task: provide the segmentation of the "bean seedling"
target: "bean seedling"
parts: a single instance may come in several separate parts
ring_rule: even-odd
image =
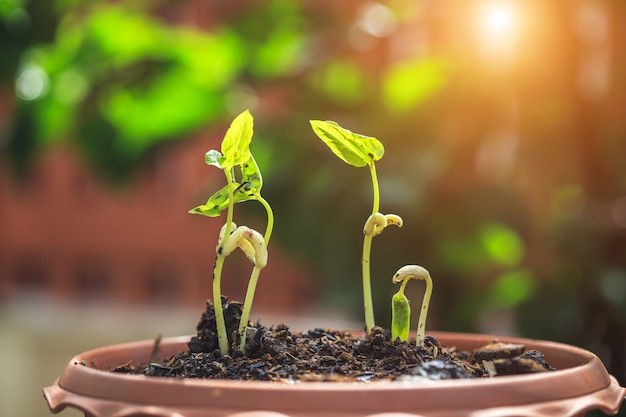
[[[247,109],[233,120],[221,144],[221,151],[211,150],[206,153],[205,162],[209,165],[216,166],[224,171],[227,181],[227,185],[212,195],[205,204],[193,208],[189,213],[215,217],[219,216],[223,210],[227,210],[227,218],[218,238],[213,276],[213,301],[215,312],[219,347],[222,357],[230,352],[221,298],[221,277],[225,257],[239,247],[254,265],[249,282],[238,330],[240,341],[239,349],[244,352],[246,339],[245,335],[258,278],[267,261],[267,248],[273,228],[274,218],[270,205],[260,194],[263,183],[261,173],[249,149],[253,134],[253,117]],[[263,236],[257,231],[245,226],[237,227],[233,220],[233,204],[250,200],[260,201],[267,213],[267,227]],[[236,180],[234,170],[236,166],[240,169],[241,181]]]
[[[239,247],[254,265],[249,282],[238,330],[240,351],[245,353],[246,332],[255,291],[260,272],[267,264],[267,248],[274,224],[274,217],[270,205],[260,194],[263,183],[261,173],[249,149],[253,134],[253,117],[247,109],[233,120],[222,142],[221,151],[211,150],[206,153],[205,162],[224,171],[228,183],[209,198],[205,204],[193,208],[189,213],[217,217],[225,210],[227,214],[226,222],[220,232],[216,249],[216,257],[213,275],[213,300],[220,353],[225,356],[230,350],[221,298],[221,277],[225,258]],[[384,154],[383,144],[375,138],[354,133],[331,121],[310,120],[311,126],[318,137],[322,139],[335,155],[350,165],[357,167],[369,166],[373,189],[373,202],[372,211],[366,221],[363,229],[364,237],[362,257],[362,271],[365,323],[368,333],[375,325],[370,274],[370,260],[372,239],[390,225],[402,227],[403,221],[398,215],[379,213],[379,189],[374,161],[380,160]],[[424,268],[414,265],[408,265],[399,269],[393,279],[394,283],[401,283],[400,290],[393,296],[392,337],[404,341],[408,340],[410,304],[403,292],[409,279],[422,279],[427,282],[417,332],[417,344],[423,344],[426,318],[432,287],[432,281],[428,272]],[[233,221],[234,204],[251,200],[259,201],[267,212],[267,227],[264,235],[246,226],[237,226]],[[240,179],[235,178],[235,168],[239,168]]]
[[[404,295],[404,290],[407,284],[411,279],[424,280],[426,284],[426,288],[424,294],[417,328],[416,339],[416,345],[422,345],[425,335],[425,327],[430,300],[432,292],[432,280],[428,271],[423,267],[416,265],[406,265],[399,269],[393,277],[393,283],[401,283],[399,290],[392,298],[392,323],[391,328],[392,336],[392,340],[408,341],[409,328],[410,324],[410,306],[408,298]]]
[[[372,212],[366,221],[363,232],[364,236],[362,259],[362,271],[365,323],[365,327],[368,333],[375,326],[374,311],[372,297],[370,273],[370,259],[372,239],[379,234],[389,225],[402,226],[402,220],[399,216],[392,214],[383,215],[379,210],[379,189],[375,166],[375,161],[380,160],[384,154],[384,148],[381,142],[375,138],[354,133],[342,127],[334,121],[310,120],[314,132],[331,150],[339,158],[350,165],[357,167],[369,166],[373,188],[373,203]]]

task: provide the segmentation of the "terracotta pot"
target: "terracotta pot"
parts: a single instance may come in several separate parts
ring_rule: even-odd
[[[563,344],[510,337],[498,337],[502,342],[523,343],[529,349],[537,349],[544,353],[547,361],[559,370],[554,372],[480,379],[432,381],[351,383],[341,382],[309,382],[290,385],[274,382],[254,382],[160,378],[111,373],[106,370],[130,360],[140,364],[148,359],[153,342],[147,341],[110,346],[82,353],[71,360],[58,380],[43,391],[51,412],[56,413],[68,406],[81,410],[88,416],[128,417],[133,416],[202,417],[429,417],[583,416],[587,410],[598,409],[608,414],[615,414],[619,409],[626,392],[606,370],[599,358],[589,351]],[[492,340],[492,336],[448,333],[431,333],[443,345],[470,351]],[[164,357],[186,349],[187,337],[163,339],[160,353]]]

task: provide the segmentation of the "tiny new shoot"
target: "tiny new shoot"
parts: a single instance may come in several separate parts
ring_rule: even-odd
[[[364,238],[362,257],[362,272],[365,320],[365,327],[368,333],[375,325],[370,274],[370,259],[372,238],[381,233],[383,229],[389,225],[402,226],[402,220],[399,216],[392,214],[383,215],[379,210],[379,189],[375,166],[375,162],[381,159],[384,154],[384,148],[381,142],[375,138],[354,133],[331,121],[310,120],[314,132],[331,150],[335,155],[348,164],[357,167],[369,166],[373,188],[373,203],[372,212],[365,224],[363,232]]]
[[[223,140],[220,151],[211,150],[205,154],[205,162],[223,170],[227,180],[227,185],[212,195],[205,204],[193,208],[189,213],[215,217],[219,216],[223,210],[227,210],[227,219],[221,230],[216,249],[216,258],[213,276],[213,302],[215,311],[219,348],[222,356],[229,353],[229,346],[221,299],[221,276],[225,258],[237,248],[241,249],[251,261],[254,266],[249,282],[239,327],[240,344],[239,349],[243,352],[245,348],[245,335],[258,278],[267,261],[267,246],[273,229],[274,217],[269,203],[261,196],[262,178],[258,167],[249,149],[253,133],[253,116],[246,110],[234,119]],[[237,227],[233,220],[233,204],[251,200],[259,201],[267,212],[267,227],[264,235],[246,226]],[[234,172],[235,167],[240,168],[241,180],[237,182]]]
[[[393,277],[393,282],[402,284],[397,293],[392,296],[392,322],[391,326],[392,340],[408,341],[409,328],[410,324],[410,306],[409,301],[404,292],[406,285],[411,279],[424,280],[426,284],[426,288],[424,294],[417,328],[416,341],[417,346],[423,344],[425,333],[425,327],[430,300],[432,292],[432,280],[428,271],[423,267],[416,265],[406,265],[399,269]]]

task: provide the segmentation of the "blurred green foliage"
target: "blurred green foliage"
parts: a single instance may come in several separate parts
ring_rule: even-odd
[[[293,2],[275,1],[262,10],[251,10],[237,18],[236,27],[220,24],[209,32],[186,25],[171,25],[158,16],[157,3],[151,7],[141,2],[103,2],[77,3],[58,1],[48,20],[54,23],[53,42],[32,42],[22,49],[14,74],[16,93],[22,99],[18,104],[15,131],[8,141],[17,171],[24,174],[32,154],[56,141],[72,140],[100,172],[115,180],[124,180],[142,157],[159,143],[180,138],[197,128],[228,116],[228,107],[238,84],[250,77],[267,80],[288,74],[298,65],[298,51],[303,45],[298,8]],[[35,2],[27,5],[16,2],[5,6],[4,20],[7,27],[17,10],[26,13],[52,7],[44,2]],[[6,49],[21,42],[19,34],[4,33],[12,42],[2,43]]]
[[[510,2],[519,8],[520,30],[508,53],[498,57],[479,42],[506,41],[505,35],[478,40],[474,18],[479,2],[351,1],[185,2],[103,2],[2,0],[1,4],[0,75],[3,83],[17,90],[10,129],[5,129],[2,152],[10,156],[16,172],[27,173],[32,156],[58,141],[71,141],[92,163],[95,170],[119,181],[127,179],[134,166],[162,144],[184,138],[196,129],[218,126],[248,106],[257,117],[255,155],[265,174],[267,198],[276,210],[276,237],[292,255],[313,263],[319,272],[324,302],[350,307],[360,318],[361,302],[359,275],[361,229],[371,198],[367,175],[335,160],[309,130],[308,119],[336,119],[342,126],[381,139],[387,151],[377,168],[385,211],[400,214],[405,226],[376,238],[372,269],[377,321],[385,325],[390,319],[391,274],[401,265],[414,262],[426,266],[435,280],[429,326],[445,330],[474,331],[489,327],[484,317],[511,319],[508,328],[525,335],[566,341],[589,347],[610,359],[613,374],[626,379],[626,124],[622,112],[626,88],[626,61],[617,54],[626,42],[618,26],[626,22],[626,7],[620,2]]]
[[[418,105],[437,93],[445,84],[446,71],[444,65],[438,59],[427,57],[406,62],[402,62],[392,67],[386,76],[383,81],[383,102],[391,111],[398,112],[409,112]]]

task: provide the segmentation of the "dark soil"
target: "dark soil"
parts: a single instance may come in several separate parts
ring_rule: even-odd
[[[267,328],[258,323],[251,323],[248,332],[245,355],[239,352],[237,329],[241,312],[241,304],[224,299],[223,304],[231,346],[231,355],[222,357],[219,352],[213,305],[209,302],[197,326],[197,336],[193,336],[188,343],[188,349],[162,361],[151,359],[149,364],[138,366],[127,364],[116,367],[113,372],[136,373],[160,377],[226,379],[235,380],[298,381],[356,381],[389,380],[475,378],[549,371],[554,370],[544,359],[540,351],[526,350],[523,345],[502,343],[495,341],[472,352],[457,351],[454,347],[440,346],[435,338],[427,336],[423,347],[408,342],[392,341],[388,331],[377,327],[365,336],[358,337],[346,332],[324,329],[315,329],[304,332],[291,332],[285,324]],[[158,349],[156,340],[153,357]]]

